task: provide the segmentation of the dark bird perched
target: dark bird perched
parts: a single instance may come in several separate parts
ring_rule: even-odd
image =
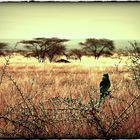
[[[102,103],[104,99],[109,93],[109,91],[108,91],[110,87],[111,83],[110,82],[108,73],[105,74],[104,73],[101,81],[100,84],[100,96],[99,100],[97,104],[98,104],[98,108],[99,107],[101,103]]]

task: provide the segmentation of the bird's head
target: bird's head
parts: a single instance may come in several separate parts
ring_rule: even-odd
[[[104,74],[103,73],[103,77],[109,77],[108,73]]]

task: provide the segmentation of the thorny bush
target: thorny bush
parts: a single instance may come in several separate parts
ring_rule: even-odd
[[[114,96],[113,92],[120,88],[115,85],[111,92],[111,95],[107,96],[104,102],[100,108],[95,107],[98,97],[93,96],[97,94],[97,90],[93,88],[91,92],[87,92],[88,99],[85,103],[82,96],[78,98],[66,97],[57,96],[48,98],[45,102],[36,98],[41,94],[37,92],[35,94],[31,94],[34,86],[34,79],[32,80],[31,87],[28,94],[25,94],[18,83],[14,78],[12,74],[6,70],[9,64],[10,58],[6,59],[6,62],[1,71],[0,83],[1,89],[5,78],[11,81],[12,85],[16,90],[16,92],[12,93],[11,99],[15,102],[6,102],[4,97],[2,95],[0,101],[1,106],[0,109],[0,137],[13,138],[51,138],[55,137],[60,138],[75,138],[79,137],[84,138],[107,138],[105,139],[114,138],[118,138],[122,137],[129,138],[135,138],[140,136],[139,126],[138,122],[140,114],[139,109],[140,109],[139,98],[140,97],[139,92],[139,77],[140,72],[139,57],[140,56],[136,49],[136,43],[132,44],[134,51],[130,57],[132,64],[129,68],[133,72],[134,80],[138,89],[135,92],[135,94],[129,91],[127,97],[130,96],[130,101],[125,98],[119,98],[119,96]],[[135,123],[135,128],[131,128],[133,123]],[[124,84],[128,85],[127,79]]]

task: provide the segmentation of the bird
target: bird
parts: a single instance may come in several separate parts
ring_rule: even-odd
[[[109,95],[110,92],[108,91],[111,85],[111,83],[109,78],[109,74],[107,72],[105,75],[104,73],[101,81],[100,84],[100,96],[98,102],[98,107],[100,107],[100,105],[104,100],[104,98],[108,95]]]

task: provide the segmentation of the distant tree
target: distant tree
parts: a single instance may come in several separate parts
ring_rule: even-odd
[[[17,50],[15,50],[11,51],[11,54],[14,55],[24,55],[27,51],[19,49]]]
[[[48,48],[46,54],[50,62],[52,62],[54,57],[54,56],[59,55],[65,54],[63,53],[66,51],[66,47],[62,44],[56,44],[52,46],[53,47]]]
[[[104,55],[102,56],[109,57],[113,55],[114,54],[110,51],[106,51],[102,53]]]
[[[95,59],[97,59],[102,55],[106,53],[108,53],[108,54],[114,50],[115,48],[113,41],[108,39],[102,39],[88,38],[90,39],[86,39],[86,41],[84,43],[80,42],[79,44],[85,47],[82,49],[88,52],[86,53],[89,54],[95,57]]]
[[[31,50],[36,54],[34,55],[38,60],[40,62],[44,62],[46,58],[47,57],[48,57],[51,63],[54,56],[54,55],[58,54],[57,55],[61,53],[65,50],[65,45],[64,47],[63,42],[69,41],[67,39],[51,38],[35,38],[31,40],[23,40],[17,43],[17,45],[20,43],[24,44],[24,47],[27,49]]]
[[[6,43],[0,42],[0,50],[5,48],[5,46],[6,48],[8,44]]]
[[[83,55],[83,51],[79,49],[71,49],[70,51],[70,55],[75,56],[81,61],[81,59]]]
[[[5,48],[9,45],[6,43],[0,42],[0,56],[5,56],[6,55],[4,49],[7,49]]]
[[[35,51],[26,52],[28,51],[24,52],[22,52],[21,55],[23,55],[23,56],[28,58],[33,57],[37,58],[37,56],[35,52]]]

